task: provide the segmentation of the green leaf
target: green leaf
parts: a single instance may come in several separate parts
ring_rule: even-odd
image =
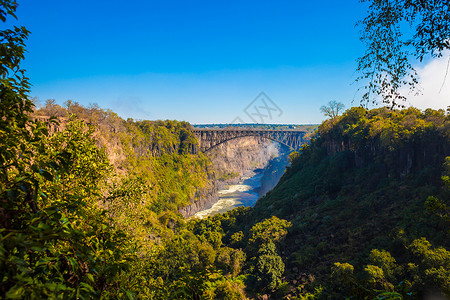
[[[91,282],[94,282],[94,278],[92,274],[90,273],[86,274],[86,275]]]
[[[135,298],[135,297],[134,293],[130,291],[126,291],[127,298],[131,300],[134,300]]]
[[[24,291],[23,287],[19,287],[16,285],[17,286],[13,286],[6,294],[6,299],[18,299],[22,298],[25,294],[25,289]]]

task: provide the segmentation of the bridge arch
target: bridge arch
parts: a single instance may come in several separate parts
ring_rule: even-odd
[[[206,152],[215,147],[221,144],[234,139],[245,137],[254,136],[272,140],[293,150],[298,150],[305,143],[304,136],[306,132],[305,131],[291,130],[273,130],[251,129],[205,129],[201,128],[192,130],[198,139],[200,149],[202,152]]]
[[[206,153],[220,145],[228,142],[232,140],[249,137],[259,137],[256,135],[249,135],[247,136],[241,136],[230,138],[226,140],[221,141],[214,145],[202,151],[202,152]],[[263,137],[262,138],[274,141],[281,145],[286,147],[290,149],[291,150],[295,150],[290,146],[285,143],[271,138]]]

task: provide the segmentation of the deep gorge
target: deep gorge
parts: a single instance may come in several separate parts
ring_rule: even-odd
[[[275,186],[284,171],[284,168],[287,164],[287,150],[279,147],[275,142],[263,138],[253,137],[246,137],[228,141],[228,142],[221,144],[207,152],[206,154],[211,161],[215,175],[213,188],[201,198],[197,201],[187,206],[180,209],[180,211],[184,217],[189,217],[200,211],[210,208],[219,198],[217,192],[227,186],[239,183],[246,174],[253,170],[258,170],[263,173],[261,181],[261,186],[257,192],[260,196],[265,194],[269,190]]]

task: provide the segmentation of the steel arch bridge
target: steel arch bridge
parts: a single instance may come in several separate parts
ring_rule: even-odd
[[[302,145],[306,143],[304,139],[305,131],[291,130],[278,130],[256,129],[236,129],[238,128],[227,129],[193,128],[193,132],[197,138],[199,143],[199,147],[202,152],[206,152],[219,145],[230,140],[243,137],[254,136],[269,139],[277,142],[288,147],[293,150],[299,150]]]

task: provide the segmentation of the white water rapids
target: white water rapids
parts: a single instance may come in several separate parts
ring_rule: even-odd
[[[263,175],[263,172],[256,173],[252,171],[243,177],[239,184],[226,186],[226,188],[218,191],[219,196],[219,200],[209,209],[201,211],[196,213],[193,217],[202,218],[220,213],[224,213],[235,208],[239,206],[254,206],[259,196],[258,192],[253,190],[258,189],[261,185],[261,179]]]

